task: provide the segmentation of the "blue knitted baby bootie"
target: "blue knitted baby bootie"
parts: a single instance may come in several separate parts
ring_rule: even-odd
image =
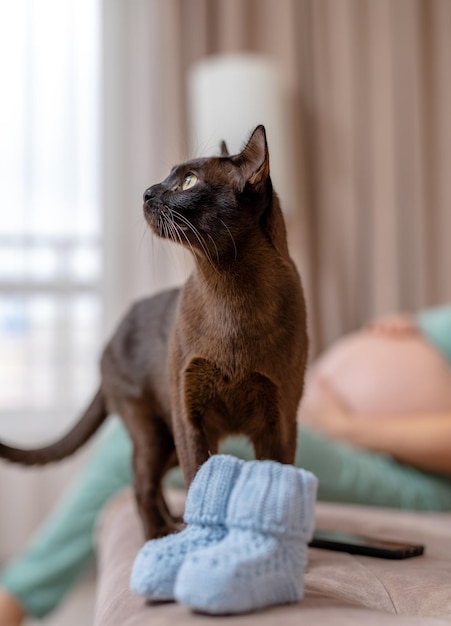
[[[303,575],[307,560],[307,544],[313,534],[317,479],[308,471],[270,461],[252,461],[244,464],[229,500],[227,515],[228,533],[221,542],[187,556],[178,573],[174,591],[176,600],[197,610],[213,614],[227,614],[247,612],[270,605],[297,602],[303,596]]]
[[[225,523],[228,500],[244,462],[229,455],[213,455],[198,471],[187,493],[184,520],[187,526],[183,531],[158,539],[148,541],[139,552],[133,565],[130,584],[133,592],[152,600],[172,600],[175,580],[179,569],[186,556],[196,550],[220,542],[227,532]]]

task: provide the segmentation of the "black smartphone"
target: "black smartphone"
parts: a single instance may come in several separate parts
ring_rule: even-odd
[[[314,534],[313,538],[309,545],[313,547],[362,555],[380,558],[391,559],[404,559],[416,556],[421,556],[424,552],[424,546],[420,544],[413,544],[396,541],[381,539],[360,535],[356,535],[338,532],[323,531],[318,529]]]

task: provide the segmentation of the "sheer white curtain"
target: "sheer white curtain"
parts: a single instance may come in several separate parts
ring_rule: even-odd
[[[0,432],[0,438],[22,445],[51,440],[66,430],[97,384],[97,359],[102,337],[102,215],[100,202],[101,0],[16,0],[0,4]],[[65,485],[80,461],[76,460],[45,470],[19,469],[0,463],[0,559],[13,553],[44,514]]]
[[[65,428],[65,415],[91,391],[96,376],[93,364],[98,347],[101,316],[101,233],[99,145],[100,10],[97,0],[19,0],[0,4],[0,71],[2,90],[0,114],[0,423],[2,431],[13,428],[12,436],[23,430],[26,416],[40,414],[40,418],[26,421],[28,436],[53,434],[55,413],[61,428]],[[11,420],[12,413],[21,418]]]

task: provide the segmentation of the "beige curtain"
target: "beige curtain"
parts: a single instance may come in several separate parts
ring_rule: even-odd
[[[451,233],[451,1],[441,0],[162,0],[160,4],[161,19],[160,58],[162,66],[164,148],[173,160],[187,157],[187,133],[185,111],[185,77],[187,68],[205,54],[249,49],[270,54],[278,61],[290,96],[293,134],[296,138],[296,165],[299,172],[298,211],[293,223],[291,249],[300,267],[307,290],[312,332],[317,350],[372,317],[393,310],[410,310],[451,300],[451,247],[448,240]]]
[[[154,159],[163,175],[168,165],[189,157],[185,85],[187,68],[207,54],[246,50],[266,53],[277,60],[290,98],[292,132],[296,142],[297,211],[290,225],[291,249],[301,271],[306,288],[314,352],[328,345],[333,339],[381,313],[393,310],[410,310],[451,300],[451,247],[447,244],[451,229],[451,6],[450,0],[135,0],[131,5],[153,6],[158,16],[157,59],[149,85],[153,100],[158,102],[158,136],[153,145]]]

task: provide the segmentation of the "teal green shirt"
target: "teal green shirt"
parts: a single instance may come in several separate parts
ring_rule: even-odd
[[[419,312],[416,317],[418,325],[424,335],[443,355],[451,363],[451,305],[443,306],[429,309]]]

